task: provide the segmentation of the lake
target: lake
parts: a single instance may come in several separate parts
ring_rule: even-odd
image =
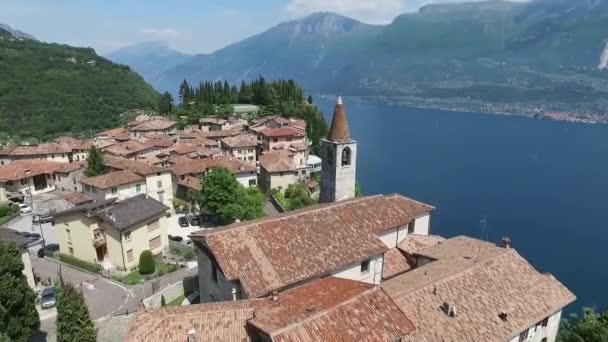
[[[365,194],[400,193],[436,206],[431,223],[432,233],[448,237],[463,235],[482,238],[480,219],[486,217],[486,231],[490,241],[497,242],[504,236],[511,237],[514,248],[540,271],[552,273],[578,296],[578,300],[567,309],[571,312],[585,307],[608,308],[608,268],[605,264],[608,260],[608,126],[534,120],[530,118],[409,108],[356,102],[346,99],[345,106],[352,136],[358,141],[358,180]],[[335,102],[317,98],[316,103],[323,111],[330,124]]]

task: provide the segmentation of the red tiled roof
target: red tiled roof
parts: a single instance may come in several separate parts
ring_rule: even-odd
[[[240,134],[242,131],[238,129],[232,129],[228,130],[221,130],[202,132],[200,136],[207,139],[212,139],[223,138]]]
[[[94,201],[95,200],[81,192],[73,192],[64,196],[64,199],[68,202],[76,206],[83,204],[89,203]]]
[[[167,148],[173,145],[175,143],[170,139],[160,139],[154,138],[156,139],[150,139],[145,142],[145,144],[152,146],[159,147]]]
[[[208,118],[201,118],[199,121],[199,123],[204,124],[217,124],[222,125],[228,122],[227,120],[220,118],[206,117]]]
[[[426,249],[421,252],[429,262],[382,283],[382,287],[416,325],[414,341],[506,341],[511,340],[529,327],[560,310],[565,306],[575,300],[575,296],[551,275],[539,273],[513,249],[504,248],[482,241],[466,237],[456,237]],[[452,318],[440,309],[445,302],[455,306],[457,314]],[[503,320],[498,316],[502,311],[507,313],[507,319]]]
[[[102,175],[101,176],[85,178],[81,180],[81,184],[89,185],[101,189],[107,189],[118,186],[128,184],[144,181],[145,179],[139,175],[135,173],[130,170],[125,170],[123,171],[117,171]]]
[[[222,139],[222,143],[232,148],[249,147],[253,147],[257,146],[257,137],[253,135],[249,134],[244,134],[231,137],[227,137]]]
[[[129,134],[127,130],[125,128],[119,127],[120,128],[115,128],[100,132],[94,135],[97,137],[105,137],[114,138],[120,140],[128,140],[129,138]]]
[[[172,171],[176,176],[189,175],[200,175],[204,173],[208,170],[217,167],[225,167],[234,174],[236,174],[256,171],[255,167],[247,163],[231,157],[220,156],[218,157],[212,158],[185,160],[181,161],[181,160],[172,167]]]
[[[165,172],[169,172],[169,169],[148,164],[143,162],[137,161],[129,160],[122,158],[108,156],[104,156],[104,165],[111,168],[119,170],[130,170],[135,173],[139,175],[144,176],[152,174]]]
[[[83,168],[87,165],[85,161],[80,161],[76,162],[68,163],[63,163],[56,172],[65,173],[70,173],[79,170]]]
[[[26,160],[22,161],[17,161],[11,164],[0,166],[0,180],[7,181],[14,181],[42,174],[52,174],[66,164],[64,163],[42,160]]]
[[[131,140],[126,141],[109,146],[103,149],[103,151],[119,156],[128,156],[134,154],[150,149],[155,147],[150,145]]]
[[[443,242],[445,238],[435,235],[428,235],[408,234],[406,237],[397,247],[401,250],[411,255],[417,254],[430,247],[434,246]]]
[[[259,131],[259,133],[267,137],[304,137],[305,135],[302,131],[294,128],[288,127],[282,127],[278,128],[269,128]]]
[[[182,180],[178,180],[178,184],[187,188],[199,191],[202,190],[201,180],[199,178],[191,176],[187,176]]]
[[[57,144],[63,145],[68,147],[72,150],[88,150],[94,144],[90,141],[86,141],[78,139],[71,137],[60,137],[54,140]]]
[[[397,248],[393,248],[384,254],[382,274],[382,279],[387,279],[393,277],[397,275],[405,272],[411,269],[413,265],[411,265],[409,260],[403,252]]]
[[[350,142],[351,140],[346,115],[342,101],[340,96],[334,110],[334,113],[330,129],[327,138],[329,141],[336,142]]]
[[[155,119],[153,120],[146,121],[129,129],[131,131],[145,131],[162,130],[166,130],[170,129],[176,125],[174,121],[166,120]]]
[[[193,241],[204,241],[229,281],[238,279],[250,298],[262,296],[295,283],[336,270],[340,268],[386,252],[387,248],[376,236],[382,232],[406,225],[423,211],[428,212],[433,208],[429,206],[421,208],[418,203],[403,197],[394,195],[359,198],[331,204],[319,205],[269,218],[241,223],[211,232],[200,232],[191,236]]]
[[[260,167],[267,171],[272,173],[279,172],[289,172],[298,169],[292,157],[287,150],[277,150],[275,151],[265,153],[259,157],[259,163]]]
[[[54,143],[46,143],[48,144],[32,145],[25,145],[15,146],[9,153],[9,155],[20,156],[35,155],[58,154],[71,153],[72,149],[66,146]]]

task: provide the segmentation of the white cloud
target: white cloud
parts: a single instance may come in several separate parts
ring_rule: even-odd
[[[290,0],[285,9],[288,13],[294,16],[303,16],[320,11],[325,11],[334,12],[370,23],[379,24],[389,23],[396,16],[406,11],[406,1],[402,0]]]
[[[157,39],[165,39],[178,37],[182,35],[181,32],[175,29],[171,28],[141,28],[138,33],[141,35],[147,36],[149,37],[153,37]]]

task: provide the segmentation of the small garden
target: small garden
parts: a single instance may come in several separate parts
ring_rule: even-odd
[[[8,222],[19,215],[19,208],[16,204],[11,206],[0,206],[0,225],[2,225]]]
[[[139,268],[136,270],[122,277],[113,278],[116,280],[128,285],[135,285],[147,280],[159,277],[169,273],[174,272],[184,267],[182,265],[175,263],[166,263],[160,258],[155,258],[150,251],[146,250],[141,253],[139,260]]]
[[[286,211],[294,210],[306,207],[315,204],[315,201],[311,197],[306,187],[303,183],[297,183],[289,186],[284,192],[284,193],[279,190],[273,191],[273,196]]]

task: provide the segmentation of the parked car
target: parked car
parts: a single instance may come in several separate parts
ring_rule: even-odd
[[[32,212],[32,208],[27,205],[23,203],[19,203],[18,205],[20,213],[23,214],[33,213]]]
[[[182,227],[188,227],[189,225],[189,221],[187,217],[186,216],[182,216],[178,218],[178,224]]]
[[[194,215],[189,217],[189,221],[190,225],[195,226],[199,226],[201,222],[200,217],[196,215]]]
[[[184,239],[180,236],[174,236],[170,235],[168,236],[169,240],[177,242],[182,242],[183,240]]]
[[[48,287],[44,289],[43,289],[41,293],[41,305],[42,309],[53,308],[56,304],[56,298],[55,289],[52,287]]]
[[[37,233],[28,233],[28,235],[26,237],[33,240],[36,240],[41,238],[41,235]]]
[[[40,248],[37,252],[37,256],[41,258],[42,258],[46,255],[50,255],[57,251],[59,251],[59,245],[57,244],[47,244],[44,248]]]

